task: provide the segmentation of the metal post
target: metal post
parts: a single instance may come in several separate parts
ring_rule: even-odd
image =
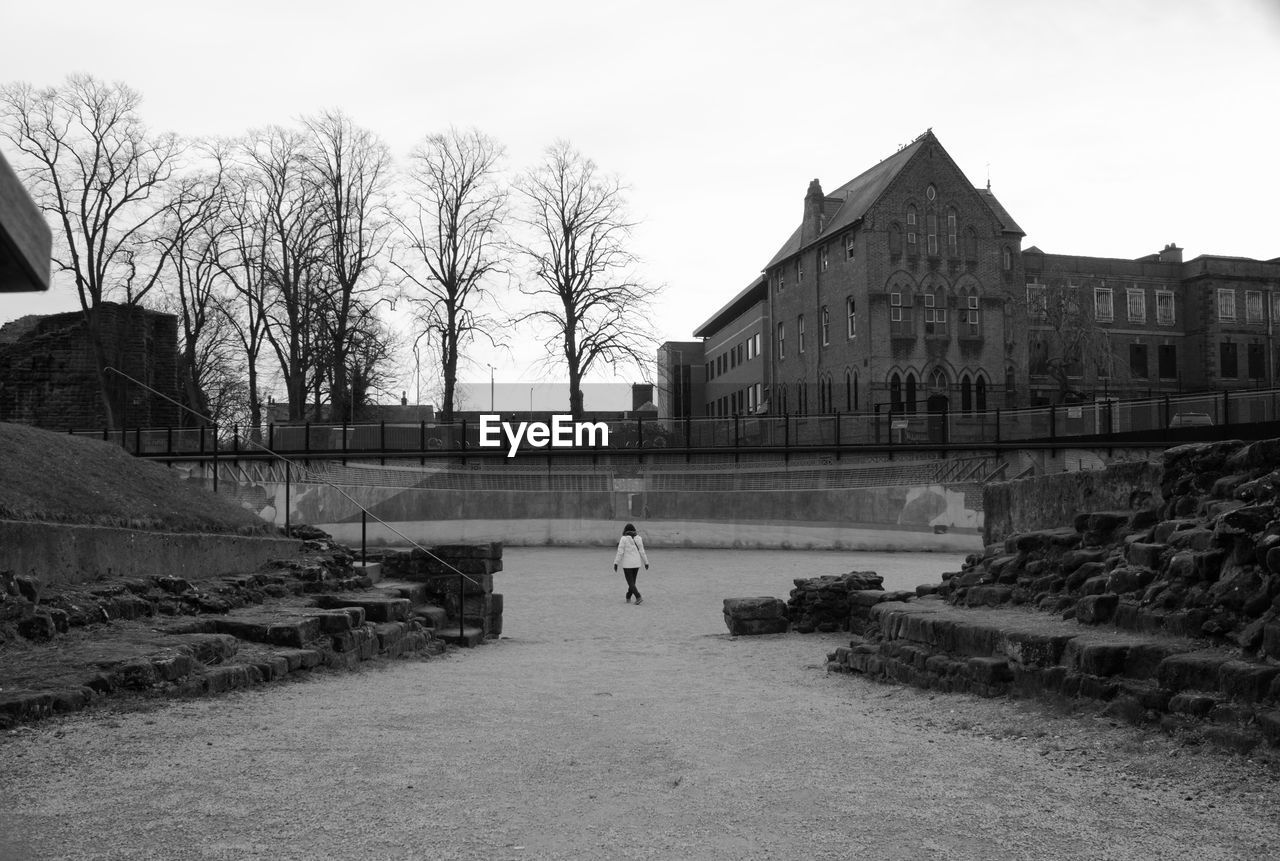
[[[643,437],[642,416],[637,415],[637,448],[643,448]]]
[[[238,424],[233,424],[233,452],[239,454],[239,441]]]
[[[840,423],[841,415],[839,411],[836,411],[834,418],[834,445],[838,448],[841,444],[841,430]]]
[[[1049,435],[1051,440],[1056,439],[1056,409],[1055,405],[1051,404],[1049,406]]]
[[[459,621],[459,637],[464,638],[465,600],[465,587],[464,576],[460,571],[459,576],[459,603],[458,607]]]
[[[465,418],[461,420],[460,435],[460,446],[463,451],[467,451],[467,422]]]
[[[202,456],[205,451],[205,446],[206,426],[202,423],[199,427],[199,452]]]
[[[361,513],[361,564],[365,564],[367,556],[366,551],[367,511],[362,508]]]
[[[784,428],[784,449],[789,450],[790,446],[789,418],[789,414],[785,413],[783,414]]]
[[[304,452],[310,452],[310,422],[304,422]]]
[[[734,447],[737,448],[740,446],[740,430],[739,415],[735,412],[733,417],[734,423]]]
[[[216,494],[218,490],[218,432],[216,422],[213,426],[213,490]]]
[[[1223,424],[1224,428],[1230,427],[1231,422],[1229,408],[1229,390],[1223,390]]]
[[[1171,417],[1170,413],[1171,407],[1169,395],[1165,393],[1163,400],[1163,439],[1168,440],[1169,430],[1169,426],[1171,421]]]
[[[995,411],[995,431],[994,435],[996,444],[999,445],[1001,441],[1001,424],[1000,420],[1001,416],[1001,411],[998,407]]]
[[[285,510],[285,528],[286,534],[289,534],[291,527],[290,508],[291,509],[290,493],[291,487],[291,462],[286,460],[285,465],[285,500],[284,504]]]
[[[271,451],[275,452],[274,435],[274,423],[268,425],[268,447]]]
[[[881,432],[879,417],[880,419],[880,404],[874,404],[874,419],[873,423],[874,427],[874,442],[878,444],[880,442]]]

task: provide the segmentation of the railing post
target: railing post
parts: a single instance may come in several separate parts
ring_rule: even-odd
[[[310,451],[310,421],[304,423],[304,444],[303,451],[309,453]]]
[[[136,457],[142,454],[141,435],[141,430],[140,426],[135,426],[135,448],[134,453]]]
[[[1165,394],[1163,398],[1163,421],[1162,425],[1163,433],[1162,438],[1167,442],[1169,434],[1169,427],[1171,420],[1171,414],[1170,416],[1171,407],[1169,395]]]
[[[838,448],[841,444],[841,415],[839,411],[837,411],[834,416],[834,445]]]
[[[109,433],[108,428],[104,425],[102,433],[102,439],[104,442],[109,441]]]
[[[879,444],[881,440],[880,413],[880,404],[874,404],[874,419],[873,423],[874,427],[874,443]]]
[[[459,637],[463,639],[464,635],[465,603],[465,587],[464,576],[460,571],[459,576],[459,602],[458,606],[459,622]]]
[[[784,412],[783,416],[784,428],[784,449],[789,450],[790,446],[789,418],[789,414]]]
[[[202,423],[199,427],[199,454],[203,455],[205,452],[205,448],[206,426]]]
[[[213,426],[213,457],[212,461],[213,467],[213,482],[212,484],[214,493],[218,492],[218,432],[216,422]]]
[[[366,563],[367,556],[366,551],[367,512],[363,507],[361,510],[361,561],[362,565]]]
[[[1049,408],[1049,435],[1051,440],[1056,440],[1056,406],[1050,403]]]
[[[460,447],[462,451],[467,451],[467,422],[465,418],[461,420],[460,427]]]
[[[166,453],[171,455],[173,452],[173,429],[171,425],[166,428]]]
[[[999,445],[1001,441],[1001,411],[998,407],[995,411],[995,430],[994,435],[996,444]]]
[[[237,454],[239,453],[239,437],[238,424],[233,424],[233,452]]]
[[[733,417],[734,425],[734,447],[737,448],[740,446],[740,428],[739,415],[735,412]]]
[[[275,452],[274,435],[274,423],[270,423],[268,426],[268,447],[271,451]]]
[[[380,423],[380,448],[384,453],[386,450],[386,446],[385,427],[386,423],[383,419]]]
[[[285,520],[285,525],[286,535],[288,535],[291,529],[291,518],[290,514],[291,504],[291,461],[285,460],[285,492],[284,496]]]
[[[1223,424],[1224,428],[1230,427],[1231,423],[1229,408],[1230,406],[1228,390],[1223,390]]]
[[[637,442],[636,446],[638,449],[643,447],[643,435],[642,416],[637,415],[636,419],[637,423]]]

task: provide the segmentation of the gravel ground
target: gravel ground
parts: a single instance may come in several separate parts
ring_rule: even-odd
[[[1274,764],[1181,745],[1160,735],[1035,706],[879,685],[824,671],[824,655],[846,639],[837,634],[729,638],[720,615],[722,598],[788,594],[791,577],[869,569],[885,574],[887,589],[934,581],[960,559],[946,555],[650,549],[654,569],[640,574],[644,605],[628,605],[608,550],[512,548],[495,588],[506,596],[503,639],[433,660],[388,662],[351,674],[324,674],[211,699],[84,713],[9,733],[0,744],[0,858],[121,859],[781,859],[1280,858],[1280,769]]]

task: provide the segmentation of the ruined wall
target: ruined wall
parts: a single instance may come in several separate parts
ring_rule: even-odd
[[[0,421],[18,422],[56,430],[106,427],[107,422],[99,389],[93,345],[81,312],[21,318],[0,328]],[[135,306],[105,303],[98,308],[99,326],[108,363],[169,396],[177,399],[177,317]],[[108,381],[117,403],[122,404],[121,422],[127,427],[164,427],[178,424],[178,407],[118,377]]]
[[[1110,465],[1104,469],[1046,475],[986,485],[983,496],[984,538],[986,545],[1002,541],[1009,535],[1055,527],[1071,522],[1079,512],[1107,510],[1124,510],[1147,507],[1159,498],[1163,470],[1158,462],[1145,460]]]

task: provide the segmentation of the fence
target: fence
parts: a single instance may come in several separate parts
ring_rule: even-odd
[[[969,445],[1097,439],[1122,434],[1141,435],[1146,442],[1176,438],[1170,431],[1190,426],[1212,426],[1226,434],[1231,426],[1280,421],[1280,390],[1272,389],[1169,396],[1129,400],[1108,399],[1073,405],[963,412],[932,412],[893,407],[872,412],[714,418],[638,418],[589,424],[606,428],[608,434],[583,435],[576,446],[570,431],[560,438],[569,445],[557,445],[550,429],[537,445],[523,435],[517,450],[521,454],[546,453],[550,447],[589,455],[600,451],[776,449],[838,448],[865,445]],[[255,457],[265,449],[287,455],[349,456],[424,454],[507,454],[511,443],[505,435],[489,435],[490,446],[482,444],[480,423],[464,420],[450,423],[294,424],[256,427],[137,428],[125,430],[70,430],[74,433],[112,441],[139,456]],[[513,425],[530,417],[508,416]]]

